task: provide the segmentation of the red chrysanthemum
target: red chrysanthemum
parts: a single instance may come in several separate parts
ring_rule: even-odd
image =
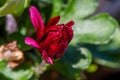
[[[45,26],[42,18],[40,14],[36,8],[37,7],[32,6],[29,8],[30,13],[30,17],[33,25],[34,25],[35,30],[36,28],[36,40],[31,39],[33,38],[27,37],[25,39],[25,43],[29,45],[37,48],[41,54],[43,59],[47,62],[51,64],[53,64],[53,59],[58,59],[63,56],[64,52],[68,45],[71,40],[72,40],[73,36],[73,31],[71,26],[75,23],[72,21],[71,21],[66,24],[57,24],[60,19],[60,16],[54,17],[49,20],[47,25]]]

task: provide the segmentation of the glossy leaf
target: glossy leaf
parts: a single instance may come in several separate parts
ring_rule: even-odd
[[[98,5],[97,2],[97,0],[86,0],[88,1],[84,0],[69,0],[69,2],[67,8],[63,11],[62,15],[65,21],[72,19],[82,19],[94,13]]]
[[[75,47],[69,46],[65,54],[61,59],[62,62],[66,63],[71,64],[72,67],[76,69],[85,69],[89,67],[91,63],[92,59],[92,57],[91,53],[88,49],[84,48]]]
[[[90,65],[92,60],[92,56],[90,51],[88,49],[84,48],[80,48],[81,54],[81,55],[85,57],[81,58],[80,59],[77,63],[76,63],[72,65],[74,68],[85,69],[87,69]]]
[[[0,61],[0,68],[2,68],[2,70],[0,70],[0,75],[3,74],[1,75],[5,77],[3,78],[8,78],[8,80],[10,79],[11,80],[27,80],[32,76],[33,72],[32,67],[31,68],[29,64],[29,66],[24,63],[24,65],[21,65],[24,67],[19,67],[15,69],[11,69],[7,67],[7,66],[7,62],[3,61]],[[2,64],[6,64],[6,65],[4,65]]]
[[[98,46],[98,50],[101,51],[108,51],[111,50],[109,51],[113,50],[111,51],[115,50],[114,51],[119,49],[120,45],[120,29],[118,28],[113,36],[113,38],[109,44],[105,45]]]
[[[0,7],[0,16],[6,16],[4,15],[9,14],[20,15],[23,11],[29,1],[27,0],[7,0],[4,4],[4,5]]]
[[[72,41],[73,44],[78,43],[84,43],[99,44],[104,44],[108,43],[111,39],[116,30],[118,26],[118,23],[111,17],[107,14],[99,14],[89,19],[84,21],[76,22],[76,25],[74,27],[74,31],[75,35]]]
[[[81,69],[85,69],[89,67],[91,63],[92,59],[91,54],[89,50],[85,48],[79,48],[71,46],[69,46],[65,54],[60,60],[61,61],[59,61],[55,63],[54,64],[51,68],[53,68],[62,74],[66,76],[71,79],[75,80],[80,77],[80,78],[84,77],[82,73],[81,72],[80,73]]]
[[[120,57],[119,50],[115,50],[117,51],[111,49],[107,51],[104,49],[104,51],[99,49],[98,47],[100,46],[97,46],[93,45],[95,46],[91,45],[87,46],[89,45],[85,46],[90,49],[88,50],[92,51],[91,52],[93,56],[94,60],[97,64],[101,64],[101,65],[110,67],[115,68],[119,68],[120,66]],[[107,44],[106,45],[107,47]],[[108,46],[109,48],[109,45]]]
[[[119,68],[120,67],[120,63],[118,62],[114,62],[102,59],[95,59],[95,62],[98,64],[109,67],[114,68]],[[111,59],[112,59],[112,58],[111,57]]]

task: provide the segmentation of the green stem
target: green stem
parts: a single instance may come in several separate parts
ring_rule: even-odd
[[[39,66],[38,65],[35,69],[36,76],[39,78],[40,75],[46,71],[48,66],[50,65],[48,64],[43,60],[42,61]]]

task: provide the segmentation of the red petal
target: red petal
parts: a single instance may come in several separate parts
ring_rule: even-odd
[[[54,39],[60,35],[60,33],[58,32],[49,32],[49,34],[47,34],[45,39],[43,41],[42,40],[40,45],[46,50],[48,50],[48,49],[50,45],[54,40]]]
[[[49,48],[48,53],[49,56],[53,58],[58,50],[59,48],[59,44],[57,43],[52,43]]]
[[[67,42],[70,42],[71,41],[73,37],[73,33],[72,26],[74,25],[74,21],[69,21],[65,26],[67,27],[67,31],[69,36],[69,41]]]
[[[66,25],[66,27],[70,27],[74,25],[74,21],[69,21]]]
[[[29,37],[26,37],[25,39],[25,43],[28,45],[38,48],[40,48],[39,44],[33,39]]]
[[[53,62],[51,58],[50,58],[45,50],[43,50],[42,53],[42,58],[48,63],[53,64]]]
[[[47,27],[45,33],[47,33],[51,31],[58,31],[56,32],[61,31],[63,30],[63,26],[65,25],[62,24],[60,25],[56,25],[51,27]]]
[[[66,41],[66,43],[62,42],[64,43],[60,43],[59,48],[59,49],[54,56],[55,59],[58,59],[63,56],[64,53],[66,48],[67,48],[68,44]]]
[[[48,28],[50,26],[56,25],[60,19],[60,16],[58,16],[51,18],[48,22],[48,26],[47,24]]]
[[[37,30],[39,28],[44,28],[44,23],[40,14],[36,7],[32,6],[29,8],[30,16],[32,23],[33,24],[35,29]]]
[[[69,42],[72,40],[73,36],[73,31],[71,27],[68,27],[68,31],[69,37]]]
[[[44,29],[43,28],[39,28],[37,31],[37,35],[36,33],[37,37],[37,39],[35,39],[39,42],[44,35]]]
[[[63,33],[63,42],[66,42],[67,41],[68,43],[69,39],[69,34],[67,28],[64,27],[63,31],[62,35]]]

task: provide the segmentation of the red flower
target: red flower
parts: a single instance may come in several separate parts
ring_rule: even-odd
[[[34,27],[36,30],[36,40],[31,39],[33,38],[27,37],[25,39],[25,43],[29,45],[37,48],[41,54],[43,59],[47,62],[51,64],[53,64],[53,59],[58,59],[63,56],[64,52],[67,47],[69,42],[72,40],[73,36],[73,31],[71,26],[75,23],[72,21],[71,21],[66,24],[57,24],[60,18],[60,16],[55,17],[50,19],[48,22],[47,26],[45,26],[41,16],[37,9],[33,6],[32,5],[29,9],[30,13],[30,17],[33,25],[34,25]]]

